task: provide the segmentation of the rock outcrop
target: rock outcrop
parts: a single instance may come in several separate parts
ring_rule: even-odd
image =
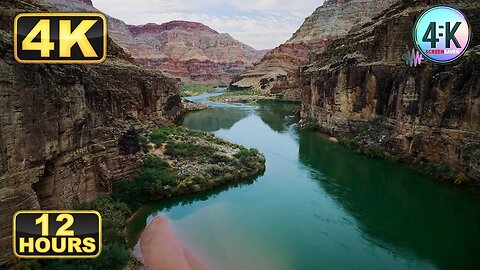
[[[441,3],[435,0],[423,1],[403,0],[370,22],[353,31],[345,37],[332,42],[325,51],[315,56],[313,64],[303,67],[302,78],[302,117],[313,119],[324,131],[334,135],[356,136],[360,131],[371,130],[370,134],[363,132],[363,138],[357,138],[367,144],[377,146],[394,153],[401,153],[418,159],[444,164],[460,171],[474,179],[480,180],[480,72],[478,68],[480,64],[480,38],[474,34],[469,50],[460,60],[448,65],[438,65],[425,62],[416,67],[409,67],[401,60],[402,55],[414,47],[411,35],[416,16],[428,6]],[[468,17],[473,29],[480,27],[480,5],[479,1],[440,1],[458,6]]]
[[[108,46],[108,60],[100,65],[26,65],[17,63],[13,56],[12,24],[16,14],[26,12],[45,12],[54,11],[33,1],[5,0],[0,3],[0,210],[0,265],[9,262],[12,258],[11,248],[12,216],[16,211],[24,209],[61,209],[68,208],[79,202],[93,200],[98,194],[110,193],[114,179],[132,177],[143,165],[135,128],[144,127],[155,121],[168,121],[180,114],[182,107],[176,81],[165,77],[159,73],[138,67],[124,51],[110,40]]]
[[[256,90],[261,90],[275,94],[283,93],[285,99],[290,100],[299,100],[301,91],[298,83],[299,79],[299,68],[308,63],[310,56],[313,56],[315,52],[320,52],[335,39],[345,36],[353,27],[358,26],[369,21],[379,13],[387,8],[397,0],[328,0],[303,22],[303,24],[292,37],[285,43],[274,49],[265,55],[259,64],[237,77],[232,84],[232,89],[254,88]]]
[[[153,23],[137,26],[127,26],[137,43],[136,47],[124,44],[125,48],[131,53],[138,63],[151,68],[160,70],[171,76],[189,80],[205,82],[229,82],[233,77],[238,75],[258,61],[262,57],[264,52],[256,50],[234,39],[228,34],[222,34],[200,23],[183,21],[173,21],[159,25]]]
[[[152,69],[161,71],[169,77],[178,78],[185,82],[228,83],[236,76],[260,61],[267,51],[262,49],[258,51],[251,47],[236,40],[226,33],[220,33],[201,23],[184,21],[173,21],[158,25],[154,23],[142,25],[127,25],[122,21],[107,15],[109,35],[116,43],[126,50],[135,60],[139,64]],[[93,7],[90,0],[42,0],[47,4],[64,11],[93,12],[102,12]]]

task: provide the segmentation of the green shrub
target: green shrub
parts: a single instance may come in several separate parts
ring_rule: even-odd
[[[232,160],[233,159],[229,157],[224,155],[214,154],[211,159],[212,163],[225,163],[227,164],[231,162]]]
[[[139,201],[138,196],[139,198],[139,190],[134,182],[129,180],[121,180],[116,183],[115,183],[112,195],[113,198],[128,205],[130,208],[135,209],[138,207]]]
[[[146,136],[140,135],[139,138],[139,142],[140,146],[144,149],[148,146],[147,145],[149,142],[148,138],[144,137]]]
[[[252,149],[241,148],[240,151],[235,154],[234,153],[234,157],[238,158],[241,160],[247,160],[251,158],[255,157],[259,154],[258,150],[252,148]]]
[[[207,183],[207,180],[205,176],[201,175],[196,175],[192,177],[193,182],[199,184],[203,184]]]
[[[171,171],[168,163],[159,157],[150,155],[146,158],[144,170],[137,175],[133,180],[121,180],[116,183],[112,195],[113,198],[121,202],[123,202],[133,209],[135,209],[145,202],[158,200],[163,197],[163,185],[170,184],[176,182],[179,177]]]
[[[384,158],[384,155],[383,150],[377,147],[368,145],[365,145],[362,149],[361,153],[371,158]]]
[[[158,128],[153,130],[150,136],[150,141],[157,145],[161,145],[167,141],[169,136],[174,135],[181,135],[185,133],[185,129],[180,127],[161,127],[163,128]]]
[[[191,157],[189,156],[198,157],[206,157],[212,155],[215,151],[216,153],[216,149],[210,146],[207,146],[189,143],[180,142],[178,143],[171,142],[167,142],[167,145],[166,154],[176,157]]]

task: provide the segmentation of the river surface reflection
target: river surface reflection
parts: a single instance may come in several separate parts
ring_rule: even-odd
[[[478,198],[462,190],[440,183],[413,170],[391,162],[372,159],[358,155],[328,141],[318,133],[299,130],[296,124],[298,105],[281,103],[239,104],[226,104],[209,102],[210,109],[188,114],[182,121],[186,127],[210,132],[229,141],[258,149],[266,156],[267,164],[265,174],[247,183],[226,187],[203,194],[167,200],[146,206],[137,216],[128,230],[138,233],[154,217],[161,214],[168,217],[184,241],[219,269],[453,269],[480,269],[480,210]],[[196,99],[202,101],[208,94]]]

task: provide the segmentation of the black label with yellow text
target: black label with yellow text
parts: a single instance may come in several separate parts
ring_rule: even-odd
[[[17,16],[14,23],[14,49],[15,59],[21,63],[55,63],[66,64],[73,63],[77,64],[86,63],[99,63],[105,60],[106,56],[107,40],[106,18],[101,14],[91,13],[24,13]]]
[[[13,222],[13,251],[16,256],[22,258],[94,258],[100,255],[101,249],[102,234],[101,229],[101,217],[99,213],[95,211],[19,211],[14,215]]]

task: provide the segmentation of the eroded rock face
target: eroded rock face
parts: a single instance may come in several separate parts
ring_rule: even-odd
[[[119,47],[109,40],[108,51],[109,58],[105,63],[97,65],[23,65],[16,62],[13,57],[12,25],[15,15],[22,12],[38,12],[53,11],[35,3],[7,0],[0,3],[0,77],[0,265],[11,260],[11,218],[16,211],[23,209],[60,209],[69,208],[79,202],[92,200],[100,194],[110,192],[114,179],[131,177],[143,167],[142,159],[143,155],[135,145],[134,135],[128,130],[142,128],[155,120],[167,121],[177,116],[182,109],[176,82],[152,71],[147,71],[133,64],[131,58]]]
[[[477,67],[480,63],[479,37],[474,35],[468,52],[457,62],[447,65],[437,65],[425,63],[417,67],[407,67],[401,60],[402,55],[413,48],[411,33],[416,16],[428,6],[439,3],[440,1],[423,1],[403,0],[374,20],[343,38],[335,41],[322,53],[316,55],[314,63],[304,68],[302,75],[302,117],[314,119],[327,132],[333,135],[354,134],[360,129],[373,123],[381,123],[381,130],[370,136],[369,143],[379,146],[392,152],[405,154],[422,159],[446,164],[463,172],[474,179],[480,179],[480,72]],[[468,17],[473,29],[480,26],[480,2],[473,1],[446,1],[459,7]]]
[[[310,57],[316,52],[320,52],[335,39],[345,36],[354,26],[360,25],[368,21],[373,17],[397,1],[395,0],[332,0],[327,1],[305,20],[303,24],[286,43],[281,45],[268,53],[264,56],[259,64],[236,78],[232,85],[233,88],[253,88],[277,94],[282,92],[287,100],[300,100],[299,72],[299,68],[307,63]]]
[[[177,77],[188,80],[201,81],[216,81],[229,82],[232,78],[250,67],[262,57],[264,52],[256,50],[234,39],[228,34],[222,34],[200,23],[183,21],[174,21],[158,25],[153,23],[137,26],[128,26],[133,37],[137,42],[138,46],[129,46],[125,44],[126,49],[130,52],[137,62],[148,67],[161,70],[173,77]]]
[[[93,4],[91,0],[77,0],[91,6],[93,6]]]
[[[122,21],[106,15],[108,23],[109,36],[128,53],[134,58],[137,63],[151,69],[158,70],[170,77],[179,78],[186,82],[208,82],[212,83],[229,82],[235,77],[254,65],[266,54],[266,50],[257,50],[232,38],[229,34],[220,33],[200,23],[184,21],[173,21],[159,25],[154,23],[139,26],[127,25]],[[81,12],[101,12],[92,6],[90,0],[41,0],[44,4],[49,5],[61,10],[70,12],[74,11]]]

